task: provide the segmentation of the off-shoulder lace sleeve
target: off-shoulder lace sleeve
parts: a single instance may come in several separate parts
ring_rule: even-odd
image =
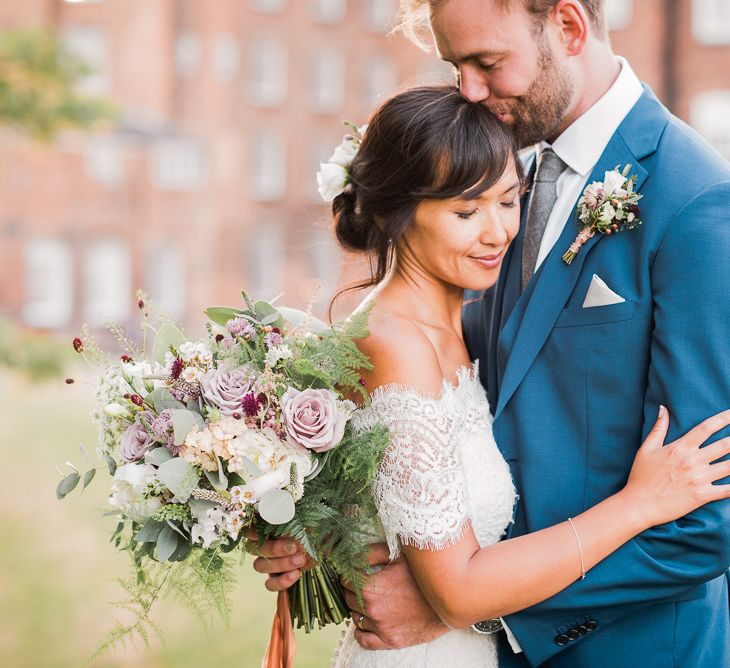
[[[458,441],[460,435],[458,425],[461,412],[452,387],[445,384],[442,396],[435,398],[426,397],[411,388],[391,385],[377,390],[367,411],[369,418],[385,424],[390,429],[390,442],[383,456],[373,487],[373,491],[392,559],[398,555],[402,544],[412,545],[422,549],[443,549],[459,540],[467,527],[468,515],[463,468],[460,464]]]

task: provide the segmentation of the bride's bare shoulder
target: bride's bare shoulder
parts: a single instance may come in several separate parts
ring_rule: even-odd
[[[374,368],[363,373],[369,392],[382,385],[396,383],[413,387],[425,393],[434,394],[438,393],[442,387],[443,375],[437,354],[432,343],[419,327],[412,321],[400,315],[390,313],[374,308],[368,321],[369,336],[357,341],[358,346],[363,353],[367,355]]]

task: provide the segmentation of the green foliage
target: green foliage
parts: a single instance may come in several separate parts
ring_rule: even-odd
[[[70,54],[57,37],[40,30],[23,29],[4,32],[0,36],[0,122],[20,129],[41,140],[49,140],[60,130],[67,127],[86,128],[100,120],[112,118],[115,112],[109,102],[80,95],[77,91],[77,84],[91,71],[82,61]]]
[[[26,330],[8,320],[0,318],[0,365],[16,369],[22,372],[34,382],[61,377],[70,361],[75,354],[67,341],[60,341],[46,334]]]

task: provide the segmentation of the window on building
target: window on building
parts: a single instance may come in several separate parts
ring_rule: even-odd
[[[198,35],[191,31],[185,31],[178,35],[175,45],[175,64],[177,75],[183,79],[188,79],[195,76],[200,66],[202,55],[202,48],[201,41]]]
[[[382,56],[373,59],[366,63],[366,68],[364,72],[364,78],[365,88],[364,93],[365,103],[368,108],[372,108],[382,101],[383,97],[389,94],[395,90],[398,84],[397,72],[394,63],[386,57]]]
[[[700,93],[693,99],[690,109],[690,123],[725,157],[730,160],[730,90],[714,90]]]
[[[251,197],[258,201],[274,201],[279,199],[284,195],[287,179],[287,167],[285,138],[280,134],[272,132],[263,132],[251,140],[249,155],[249,176],[248,180]]]
[[[62,36],[62,41],[65,47],[75,56],[88,65],[90,72],[83,76],[78,84],[79,90],[84,94],[95,96],[106,94],[110,89],[110,68],[107,36],[103,29],[97,26],[87,25],[75,25],[65,30]]]
[[[101,326],[109,319],[115,322],[122,323],[129,317],[133,294],[132,281],[131,255],[128,246],[123,240],[107,239],[94,242],[86,249],[84,260],[84,320],[93,326]]]
[[[115,189],[121,186],[126,180],[126,176],[123,152],[119,142],[111,136],[100,136],[90,139],[85,145],[85,152],[84,156],[85,170],[88,177],[110,189]]]
[[[262,107],[273,107],[282,103],[286,98],[288,72],[286,47],[283,41],[273,38],[264,38],[253,43],[249,50],[248,98],[252,104]]]
[[[286,8],[287,0],[247,0],[247,3],[250,8],[263,13],[275,13],[283,11]]]
[[[345,60],[342,52],[334,48],[322,47],[312,58],[312,103],[315,111],[323,113],[332,113],[340,110],[344,102],[345,74]]]
[[[145,285],[151,299],[163,309],[165,313],[178,322],[184,318],[187,295],[186,274],[184,257],[179,248],[173,245],[168,244],[156,248],[146,256]]]
[[[219,36],[215,41],[213,48],[213,54],[212,61],[213,73],[217,81],[224,84],[234,81],[238,75],[240,60],[240,48],[237,40],[233,35],[227,34]]]
[[[201,150],[194,142],[186,139],[168,139],[156,142],[151,151],[149,166],[151,181],[156,188],[166,191],[192,191],[200,188],[204,180],[204,164]]]
[[[22,311],[22,320],[33,327],[56,329],[65,327],[70,323],[73,313],[73,261],[71,249],[68,243],[58,239],[38,238],[30,241],[24,249],[24,267],[25,301]]]
[[[347,0],[311,0],[313,15],[316,21],[326,24],[334,24],[340,22],[345,18],[347,10]]]
[[[368,29],[375,32],[384,33],[392,26],[397,12],[397,0],[362,0],[365,22]]]
[[[692,0],[692,28],[695,39],[702,44],[713,45],[730,44],[730,3],[726,0]]]
[[[309,184],[309,192],[311,201],[315,203],[325,204],[319,194],[316,174],[319,172],[321,163],[325,163],[332,155],[339,140],[335,140],[322,137],[315,141],[310,150],[311,162],[310,172],[307,176],[307,181]],[[345,132],[345,128],[343,126],[343,136]]]
[[[338,281],[342,256],[338,245],[329,229],[314,229],[309,236],[310,241],[307,248],[311,274],[320,286],[320,295],[326,298],[333,293]]]
[[[256,299],[272,300],[284,292],[286,267],[286,246],[285,227],[281,221],[269,218],[265,218],[255,223],[252,229],[247,232],[245,244],[246,264],[251,295]]]
[[[631,22],[633,14],[633,0],[612,0],[606,3],[606,7],[608,26],[609,30],[614,31],[619,31],[628,27]]]

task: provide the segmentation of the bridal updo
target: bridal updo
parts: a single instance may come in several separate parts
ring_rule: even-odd
[[[427,86],[407,90],[392,97],[376,110],[370,119],[361,145],[349,169],[349,183],[332,204],[337,240],[347,251],[368,254],[371,264],[371,279],[350,288],[362,288],[379,283],[385,276],[393,259],[393,252],[413,219],[418,205],[423,199],[446,199],[459,196],[467,198],[476,197],[497,183],[513,159],[520,170],[516,146],[508,127],[503,124],[482,104],[471,102],[450,86]]]

